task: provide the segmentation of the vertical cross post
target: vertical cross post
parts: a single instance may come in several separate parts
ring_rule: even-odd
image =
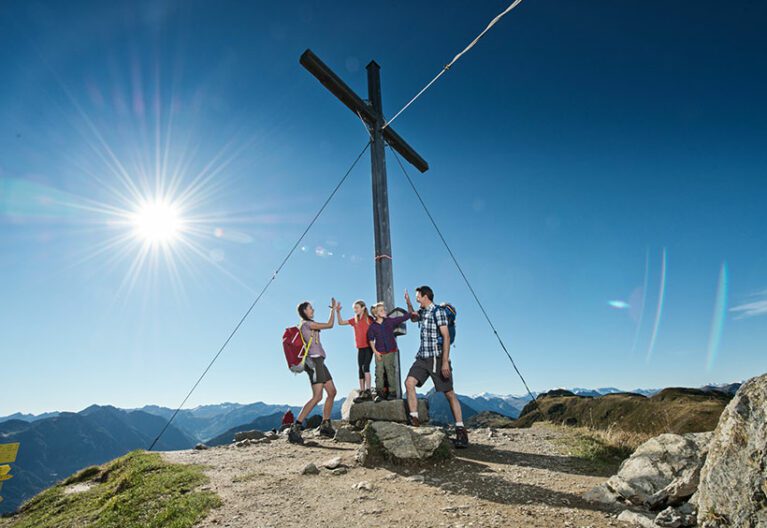
[[[378,300],[384,302],[388,310],[395,308],[393,289],[393,270],[389,215],[389,209],[385,153],[385,146],[382,129],[384,124],[382,105],[380,77],[380,67],[374,60],[367,65],[368,99],[376,118],[371,127],[372,140],[371,145],[372,191],[373,206],[375,249],[376,288]],[[402,396],[399,352],[395,352],[396,356],[397,371],[395,380],[388,380],[390,388],[396,387],[397,398]]]
[[[300,63],[359,118],[363,120],[371,134],[371,155],[375,248],[375,260],[377,300],[384,302],[389,309],[394,309],[393,274],[386,167],[385,162],[385,142],[422,173],[428,170],[428,163],[390,126],[384,127],[380,78],[380,67],[374,60],[367,65],[368,89],[368,101],[364,101],[337,75],[310,50],[306,50],[301,56]],[[396,395],[402,397],[402,390],[399,352],[396,352],[397,375],[395,380],[389,380],[390,388],[396,384]]]

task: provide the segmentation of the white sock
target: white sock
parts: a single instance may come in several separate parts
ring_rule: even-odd
[[[456,422],[456,427],[463,427],[464,425],[464,424],[461,420],[460,422]]]
[[[411,412],[409,413],[411,417],[419,418],[418,417],[418,412]]]

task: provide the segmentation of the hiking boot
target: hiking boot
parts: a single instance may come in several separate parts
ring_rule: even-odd
[[[380,394],[376,394],[376,395],[373,401],[375,402],[373,403],[379,403],[385,400],[386,399],[384,395]]]
[[[330,438],[334,438],[336,432],[333,428],[331,424],[330,420],[324,420],[321,424],[319,428],[319,435]]]
[[[419,418],[409,415],[409,417],[410,425],[414,427],[420,427],[421,424]]]
[[[359,393],[358,397],[354,398],[354,403],[361,403],[365,401],[369,401],[373,400],[373,397],[371,392],[369,388]]]
[[[397,400],[398,399],[396,395],[396,393],[389,392],[386,396],[386,399],[389,401]]]
[[[467,448],[469,445],[468,433],[465,427],[456,427],[456,438],[454,442],[455,447],[460,449]]]
[[[288,442],[301,445],[304,443],[301,433],[301,425],[297,422],[290,426],[288,433]]]

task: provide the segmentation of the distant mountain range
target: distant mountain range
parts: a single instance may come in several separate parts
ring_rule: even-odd
[[[57,416],[62,413],[56,412],[47,412],[39,415],[18,413],[3,417],[0,417],[0,423],[3,422],[13,420],[21,420],[27,422],[31,422]]]
[[[125,410],[109,406],[94,405],[77,413],[65,412],[52,412],[36,415],[18,413],[0,418],[0,443],[21,442],[18,459],[12,467],[14,478],[3,487],[3,500],[0,504],[0,513],[13,511],[26,499],[59,480],[85,467],[103,463],[134,449],[146,449],[175,410],[154,405]],[[279,427],[282,415],[289,409],[297,415],[301,407],[257,402],[252,404],[224,403],[204,406],[180,411],[157,445],[158,450],[188,449],[201,441],[215,446],[230,443],[235,432],[252,429],[267,430]],[[484,393],[472,396],[458,395],[465,421],[479,414],[489,412],[517,419],[531,396],[500,395]],[[432,390],[427,394],[432,422],[450,424],[453,420],[446,397]],[[627,391],[610,387],[594,389],[573,388],[568,390],[577,395],[598,397]],[[716,390],[733,394],[741,384],[703,386],[704,391]],[[334,403],[333,419],[340,418],[344,397]],[[658,390],[637,389],[632,392],[648,396],[654,395]],[[321,413],[318,407],[312,414]]]

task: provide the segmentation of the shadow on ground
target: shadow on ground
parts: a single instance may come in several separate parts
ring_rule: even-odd
[[[464,451],[450,463],[435,464],[418,473],[417,478],[423,477],[424,484],[447,490],[456,495],[462,495],[468,498],[477,498],[505,505],[544,505],[556,508],[574,508],[614,514],[614,509],[587,501],[577,494],[550,489],[541,485],[516,482],[510,482],[497,474],[490,466],[470,459],[463,454],[480,450],[476,446]],[[387,468],[405,478],[414,478],[410,470],[397,466],[387,466]],[[549,470],[554,460],[544,466],[541,462],[544,457],[537,455],[537,465],[528,465],[528,467],[544,467]],[[541,476],[534,479],[539,481]],[[560,457],[549,457],[555,459]]]
[[[481,462],[544,469],[556,472],[587,476],[608,477],[617,471],[618,465],[609,468],[601,467],[577,457],[558,455],[544,455],[497,449],[492,446],[474,444],[468,449],[457,451],[456,455],[461,458]]]

